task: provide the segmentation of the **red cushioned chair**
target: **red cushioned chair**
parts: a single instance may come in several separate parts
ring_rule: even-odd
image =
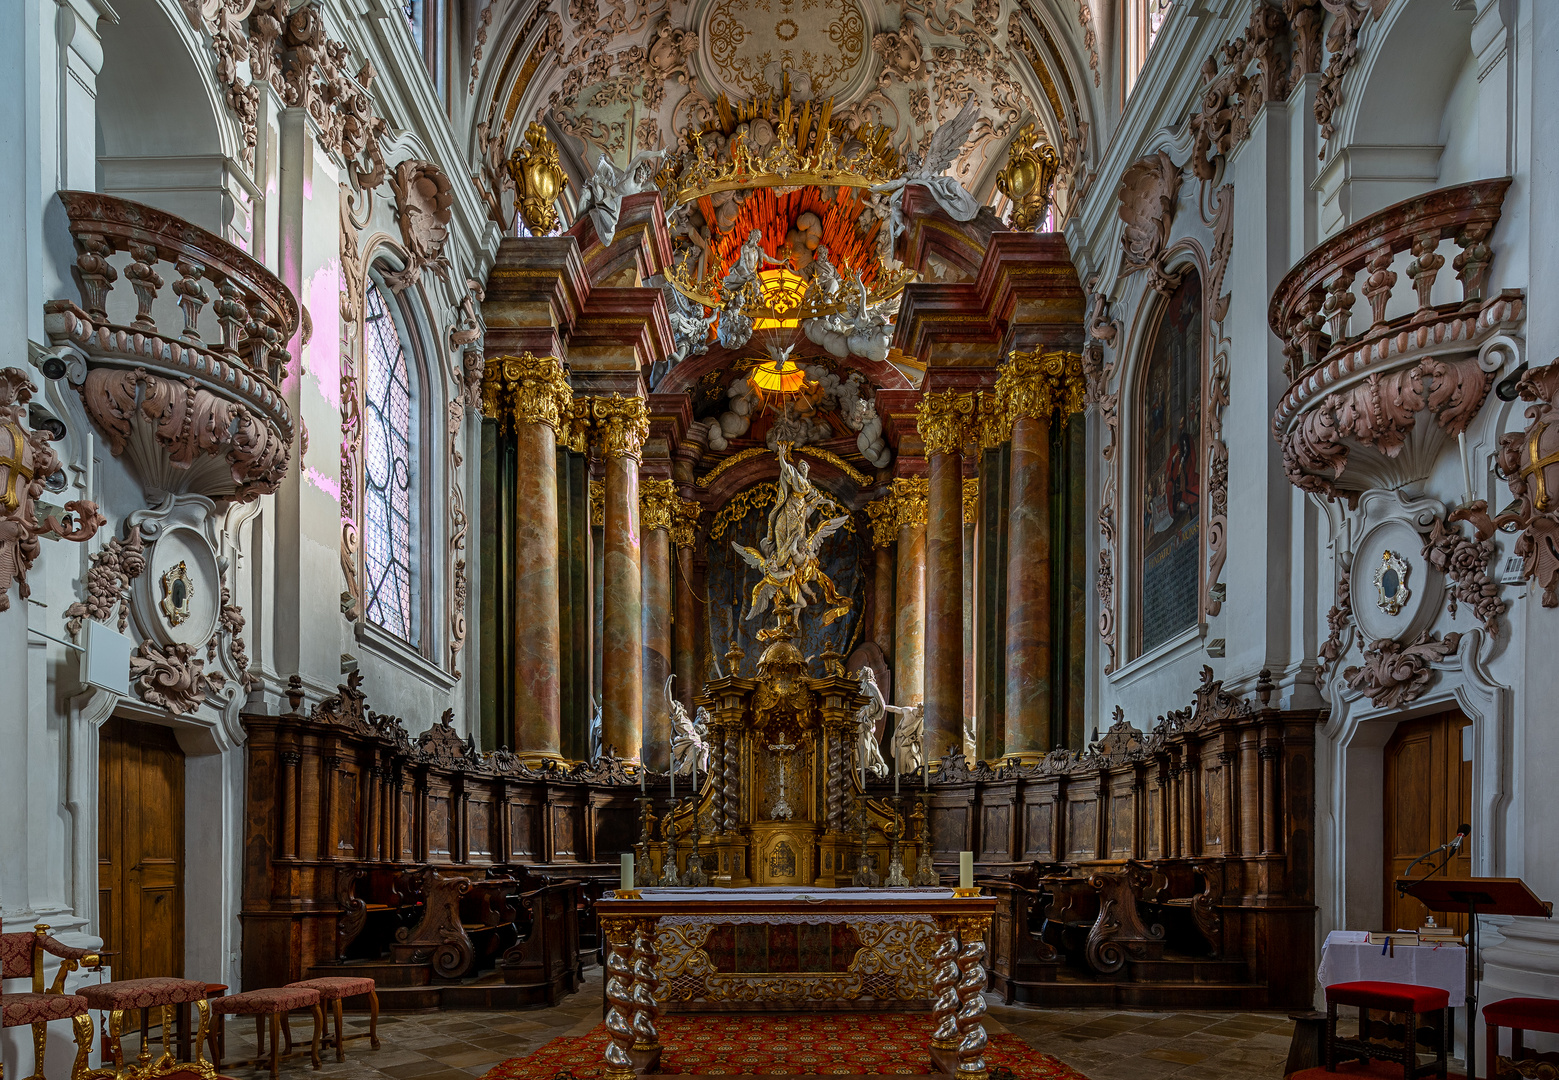
[[[1357,1058],[1367,1065],[1372,1058],[1400,1062],[1404,1069],[1404,1080],[1409,1080],[1433,1072],[1442,1080],[1447,1076],[1447,1047],[1450,1030],[1449,993],[1444,989],[1401,983],[1360,981],[1326,986],[1326,1070],[1334,1073],[1339,1060]],[[1406,1014],[1407,1024],[1400,1047],[1370,1041],[1370,1010]],[[1420,1016],[1438,1015],[1437,1053],[1434,1062],[1423,1066],[1417,1064],[1417,1037]],[[1359,1031],[1356,1039],[1342,1039],[1337,1036],[1337,1008],[1340,1004],[1359,1008]]]
[[[1530,1052],[1523,1045],[1523,1032],[1532,1031],[1559,1034],[1559,1000],[1520,997],[1506,999],[1484,1006],[1482,1012],[1487,1034],[1485,1046],[1485,1072],[1488,1080],[1498,1080],[1503,1075],[1518,1076],[1540,1075],[1539,1069],[1545,1064],[1551,1067],[1559,1065],[1559,1054]],[[1508,1058],[1498,1054],[1500,1028],[1512,1028],[1512,1052]]]
[[[336,976],[299,981],[287,984],[288,988],[296,987],[312,989],[319,992],[322,1007],[329,1002],[334,1021],[334,1044],[337,1062],[344,1061],[344,1041],[367,1037],[373,1050],[378,1050],[380,1046],[377,1030],[378,1004],[374,979],[367,977],[348,977]],[[348,1037],[343,1035],[343,999],[364,995],[368,997],[370,1016],[368,1033]],[[286,1037],[290,1048],[291,1039],[289,1030]]]
[[[96,968],[101,960],[96,954],[64,945],[48,935],[48,925],[40,924],[31,932],[0,933],[0,977],[7,979],[31,977],[34,991],[3,995],[3,1027],[30,1026],[34,1034],[34,1073],[26,1080],[43,1080],[48,1022],[71,1019],[78,1049],[71,1076],[78,1080],[86,1074],[93,1033],[86,1000],[80,996],[63,994],[66,975],[83,963]],[[52,987],[44,988],[43,953],[57,956],[62,962]]]
[[[289,986],[251,990],[219,998],[210,1005],[213,1012],[224,1015],[253,1015],[256,1020],[256,1057],[248,1063],[257,1068],[266,1064],[266,1019],[269,1018],[270,1037],[269,1070],[272,1080],[277,1078],[279,1060],[293,1054],[289,1029],[287,1052],[280,1051],[281,1026],[283,1018],[292,1011],[310,1009],[314,1018],[314,1029],[309,1049],[312,1068],[318,1070],[321,1066],[319,1051],[323,1025],[320,992],[308,987]],[[220,1060],[215,1063],[218,1070],[223,1066]]]

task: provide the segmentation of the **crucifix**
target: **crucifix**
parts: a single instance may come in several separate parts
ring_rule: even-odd
[[[789,753],[797,748],[795,743],[778,743],[769,745],[768,749],[780,754],[779,763],[779,787],[778,800],[771,812],[772,819],[780,820],[788,820],[792,818],[793,812],[786,799],[785,792],[786,764]]]

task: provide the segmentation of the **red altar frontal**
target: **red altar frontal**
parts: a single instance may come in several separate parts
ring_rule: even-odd
[[[608,1077],[652,1071],[659,1044],[653,1027],[660,1012],[735,1011],[933,1011],[933,1059],[964,1076],[983,1075],[985,939],[997,901],[974,890],[924,889],[648,888],[611,894],[596,903],[608,948]]]

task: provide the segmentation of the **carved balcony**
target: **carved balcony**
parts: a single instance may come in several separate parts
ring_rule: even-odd
[[[171,493],[197,493],[213,499],[245,501],[275,491],[287,473],[295,420],[279,388],[291,356],[285,346],[299,328],[298,302],[281,280],[236,246],[178,217],[132,201],[92,192],[60,191],[78,255],[73,270],[81,299],[45,303],[45,327],[54,355],[45,361],[45,374],[70,380],[115,457],[125,455],[142,484]]]
[[[1462,433],[1480,409],[1525,314],[1520,290],[1487,291],[1493,255],[1488,239],[1499,219],[1509,177],[1434,190],[1385,208],[1325,241],[1290,270],[1275,292],[1269,308],[1269,325],[1284,343],[1285,373],[1292,381],[1274,412],[1273,434],[1282,443],[1286,476],[1299,488],[1327,496],[1354,495],[1371,488],[1400,488],[1425,479],[1446,442]],[[1443,282],[1435,285],[1443,269],[1453,270],[1461,292]],[[1458,250],[1447,265],[1446,239]]]

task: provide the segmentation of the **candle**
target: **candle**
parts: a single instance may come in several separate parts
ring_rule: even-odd
[[[639,767],[641,786],[641,797],[647,793],[647,770],[645,766],[645,757],[644,748],[641,744],[641,751]]]
[[[898,759],[896,749],[893,752],[894,766],[893,764],[894,786],[894,794],[896,798],[899,795],[900,789],[900,772]]]
[[[973,887],[973,851],[960,851],[960,865],[959,876],[960,888],[968,889]]]
[[[634,887],[634,854],[624,852],[621,856],[620,891],[631,891]]]
[[[929,761],[926,759],[923,763],[923,782],[924,790],[928,792],[929,790]]]

